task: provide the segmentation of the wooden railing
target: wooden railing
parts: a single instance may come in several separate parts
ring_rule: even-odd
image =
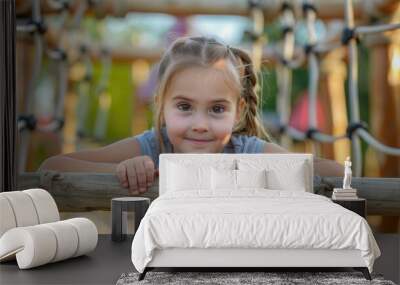
[[[21,190],[32,188],[43,188],[50,192],[54,198],[58,206],[60,211],[73,211],[75,212],[97,210],[110,210],[111,199],[115,197],[128,196],[128,192],[126,188],[121,187],[117,178],[114,174],[94,173],[73,173],[67,172],[61,173],[49,171],[40,173],[24,173],[19,176],[18,183],[18,189]],[[367,199],[367,211],[369,215],[381,215],[400,216],[400,178],[352,178],[352,186],[358,190],[358,196]],[[342,184],[342,177],[324,177],[314,176],[314,192],[331,198],[332,191],[335,187],[339,188]],[[148,197],[152,200],[158,197],[158,181],[155,182],[151,188],[140,196]]]
[[[99,17],[106,15],[116,15],[120,17],[129,13],[161,13],[179,16],[186,16],[202,14],[221,15],[238,15],[247,16],[249,8],[248,1],[234,1],[230,0],[210,1],[205,1],[206,4],[200,1],[192,0],[154,0],[150,1],[144,0],[125,0],[123,5],[119,5],[117,10],[115,0],[103,0],[94,2],[95,4],[89,6],[86,13],[95,14]],[[393,13],[398,5],[398,0],[388,0],[370,1],[369,5],[364,5],[365,0],[354,0],[354,5],[355,17],[363,19],[368,15],[368,11],[375,11],[380,15],[385,15]],[[342,18],[344,13],[344,6],[342,0],[315,0],[311,2],[315,5],[318,12],[319,17],[326,19]],[[283,1],[260,1],[261,9],[263,10],[265,19],[272,21],[279,13],[281,9]],[[17,13],[21,14],[30,8],[30,2],[26,1],[16,1],[16,9]],[[57,13],[58,11],[50,6],[47,1],[43,1],[43,14]],[[82,1],[71,1],[70,11],[75,13]]]

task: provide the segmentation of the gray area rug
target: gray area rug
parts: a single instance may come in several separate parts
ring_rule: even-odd
[[[329,284],[327,285],[364,284],[395,285],[394,282],[383,279],[382,275],[371,274],[372,281],[366,280],[361,272],[161,272],[151,271],[146,274],[145,280],[138,281],[139,273],[123,273],[116,284],[121,285],[146,284],[155,284],[159,285],[166,284],[178,285],[195,284],[211,284],[215,285],[220,284],[226,285],[237,284],[282,284],[286,285],[299,284]]]

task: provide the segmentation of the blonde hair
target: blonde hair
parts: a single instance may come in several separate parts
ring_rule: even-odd
[[[164,54],[159,64],[158,71],[158,84],[155,95],[154,118],[155,131],[158,138],[161,153],[165,151],[165,147],[161,133],[161,129],[165,123],[163,115],[164,98],[170,81],[174,74],[183,69],[195,66],[204,67],[209,67],[220,60],[226,60],[231,67],[227,69],[228,79],[232,79],[233,86],[239,91],[240,97],[244,99],[245,106],[238,123],[233,129],[232,134],[238,134],[259,137],[263,139],[269,140],[269,136],[263,126],[259,111],[260,100],[255,91],[257,83],[257,77],[253,69],[251,58],[246,52],[240,49],[231,47],[221,43],[212,38],[202,37],[182,37],[174,41]]]

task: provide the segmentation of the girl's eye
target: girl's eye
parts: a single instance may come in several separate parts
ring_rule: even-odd
[[[191,106],[190,105],[186,103],[181,103],[183,104],[178,104],[177,107],[179,110],[184,111],[189,111]]]
[[[220,114],[218,113],[223,113],[225,111],[225,107],[220,105],[217,105],[212,107],[212,112],[216,113]]]

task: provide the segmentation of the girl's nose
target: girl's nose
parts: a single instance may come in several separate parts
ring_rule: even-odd
[[[198,116],[195,116],[193,121],[192,124],[192,130],[198,132],[204,132],[208,131],[208,121],[206,117],[201,115],[196,115]]]

